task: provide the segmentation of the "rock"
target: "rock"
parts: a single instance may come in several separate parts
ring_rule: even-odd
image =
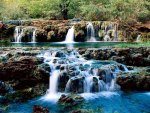
[[[47,41],[52,41],[50,40],[55,39],[56,35],[55,37],[55,32],[54,31],[50,31],[48,32]]]
[[[134,67],[132,66],[127,66],[128,70],[134,70]]]
[[[37,97],[40,96],[44,95],[48,87],[48,85],[40,83],[38,83],[34,86],[32,86],[29,88],[17,90],[12,93],[6,94],[5,96],[8,101],[12,103],[12,102],[16,103],[14,102],[25,102],[32,99]]]
[[[90,113],[90,111],[86,110],[74,110],[69,113]]]
[[[71,107],[72,106],[81,104],[84,100],[84,98],[78,95],[61,95],[61,96],[58,101],[59,104],[65,106],[70,106]]]
[[[0,82],[0,95],[5,95],[5,94],[13,91],[13,88],[8,84],[1,81]]]
[[[22,56],[18,58],[16,59],[18,60],[10,61],[9,61],[5,63],[0,63],[0,80],[4,81],[4,82],[9,84],[10,85],[2,84],[0,86],[0,90],[2,91],[3,95],[7,95],[7,97],[10,102],[17,101],[26,101],[29,99],[31,99],[37,96],[39,96],[43,95],[46,91],[48,87],[49,79],[49,72],[48,67],[44,66],[39,66],[42,62],[43,64],[43,59],[29,56]],[[14,92],[12,93],[8,93],[10,88],[14,88]],[[10,87],[7,87],[8,86]]]
[[[58,88],[59,92],[64,92],[65,90],[66,85],[69,79],[69,77],[66,71],[61,71],[58,81],[59,85],[58,83]]]
[[[36,38],[37,42],[47,42],[47,32],[45,30],[39,29],[36,31]]]
[[[49,110],[48,109],[38,105],[34,105],[33,108],[33,112],[31,113],[49,113]]]
[[[5,63],[0,63],[0,68],[1,72],[0,73],[1,76],[0,77],[1,80],[5,80],[4,81],[13,79],[14,80],[23,79],[27,77],[30,77],[30,79],[33,78],[38,78],[34,76],[35,70],[36,72],[37,66],[38,64],[42,63],[42,61],[33,57],[20,57],[18,61],[14,61],[10,62],[12,61]]]
[[[84,31],[82,30],[77,31],[79,32],[75,32],[75,41],[78,42],[84,42],[85,40],[85,36],[86,38]]]
[[[67,83],[68,85],[66,89],[67,92],[78,93],[83,93],[84,91],[84,77],[80,76],[82,77],[79,76],[77,76],[73,78],[68,81],[70,83]]]
[[[133,54],[132,57],[132,64],[136,66],[137,65],[141,66],[142,64],[143,66],[143,55],[139,53],[137,54]]]
[[[120,56],[126,56],[130,53],[130,49],[128,48],[116,48],[114,49],[118,54]]]
[[[128,75],[124,75],[126,76],[121,76],[117,77],[117,82],[121,87],[122,90],[127,91],[150,91],[150,76],[144,75],[134,75],[130,76]]]

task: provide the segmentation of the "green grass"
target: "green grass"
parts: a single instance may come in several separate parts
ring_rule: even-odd
[[[150,41],[146,41],[148,42],[144,42],[134,43],[124,43],[115,45],[115,47],[125,48],[132,47],[137,47],[135,48],[142,47],[150,47]]]

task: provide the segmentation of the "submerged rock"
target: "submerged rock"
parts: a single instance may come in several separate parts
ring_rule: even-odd
[[[65,106],[72,106],[80,104],[84,101],[84,98],[78,95],[61,95],[61,96],[58,101],[59,104]]]
[[[90,111],[86,110],[82,109],[84,110],[80,109],[82,110],[74,110],[68,113],[90,113]]]
[[[33,112],[31,113],[49,113],[49,110],[48,109],[38,105],[34,105],[33,108]]]

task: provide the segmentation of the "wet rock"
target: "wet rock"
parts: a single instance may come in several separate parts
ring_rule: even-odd
[[[99,91],[99,87],[98,80],[96,77],[93,77],[93,82],[91,90],[93,92],[98,92]]]
[[[71,113],[90,113],[90,111],[86,110],[75,110],[73,111],[69,112]]]
[[[25,102],[32,99],[37,97],[40,96],[44,95],[48,87],[48,85],[39,83],[38,84],[29,88],[17,90],[12,93],[6,94],[5,96],[8,101],[12,103],[19,102]]]
[[[1,81],[0,82],[0,95],[5,95],[5,94],[13,91],[13,88],[8,84]]]
[[[110,81],[114,78],[112,72],[108,69],[98,69],[98,74],[96,75],[98,75],[100,80],[102,80],[107,83],[112,82]]]
[[[84,31],[83,30],[79,30],[79,31],[75,33],[75,41],[80,42],[84,42],[85,40],[85,36],[86,38]]]
[[[130,49],[128,48],[117,48],[113,49],[118,53],[119,56],[125,56],[129,54],[130,53]]]
[[[72,106],[80,104],[84,101],[84,98],[78,95],[61,95],[61,96],[58,101],[59,104],[65,106]]]
[[[139,53],[137,54],[132,55],[132,60],[133,62],[132,61],[133,65],[142,65],[143,63],[143,55]]]
[[[142,75],[135,75],[131,76],[127,75],[125,76],[121,76],[117,77],[117,82],[121,87],[122,90],[129,91],[150,91],[150,76],[144,75],[140,74]]]
[[[104,49],[80,49],[78,50],[82,55],[84,58],[90,60],[88,59],[104,60],[112,60],[117,62],[122,63],[126,65],[133,66],[150,66],[150,61],[149,56],[150,52],[149,48],[145,47],[146,48],[143,47],[139,48],[120,48]]]
[[[42,63],[43,63],[43,59],[35,58],[37,57],[21,56],[23,57],[19,57],[17,60],[13,61],[9,61],[5,63],[0,63],[0,80],[1,80],[9,84],[14,90],[14,92],[8,94],[8,89],[10,88],[5,86],[8,86],[4,84],[0,86],[5,96],[6,94],[7,96],[7,98],[11,101],[9,102],[16,101],[26,101],[26,100],[34,98],[34,97],[43,95],[48,87],[49,79],[49,73],[46,69],[46,66],[45,68],[41,66],[42,67],[38,66]]]
[[[83,93],[84,91],[84,77],[80,76],[82,77],[78,76],[80,77],[77,76],[73,78],[68,81],[70,83],[66,83],[68,84],[66,91],[67,89],[67,92],[78,93]]]
[[[34,105],[33,108],[33,112],[31,113],[49,113],[49,110],[48,109],[38,105]]]
[[[132,66],[127,66],[127,69],[130,70],[134,70],[134,67]]]
[[[54,31],[50,31],[48,32],[47,41],[50,41],[56,37],[55,32]]]
[[[36,36],[37,42],[47,42],[47,32],[45,30],[39,29],[36,31]]]
[[[58,81],[59,84],[58,85],[59,92],[64,92],[65,90],[66,85],[69,79],[69,77],[66,71],[62,71],[60,74]]]
[[[55,53],[55,57],[65,57],[66,56],[65,53],[64,53],[60,51],[59,51]]]

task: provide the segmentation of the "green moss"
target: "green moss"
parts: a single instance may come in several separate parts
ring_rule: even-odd
[[[123,48],[136,47],[136,48],[141,47],[150,47],[150,39],[149,41],[137,43],[124,43],[115,45],[115,47]]]

